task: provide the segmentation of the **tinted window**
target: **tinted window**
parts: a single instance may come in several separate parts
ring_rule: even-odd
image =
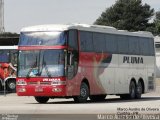
[[[129,37],[129,54],[134,54],[139,55],[140,51],[139,46],[139,41],[138,37]]]
[[[93,50],[93,43],[92,39],[93,37],[91,32],[81,31],[80,34],[80,47],[81,51],[91,52],[90,51],[92,52]]]
[[[149,51],[150,49],[149,54],[150,55],[155,55],[154,44],[154,40],[150,38],[148,39],[149,43]]]
[[[149,41],[145,38],[139,38],[140,46],[141,46],[140,49],[140,53],[143,55],[149,55]]]
[[[70,30],[69,32],[69,36],[68,41],[69,47],[73,48],[74,50],[78,50],[77,37],[78,39],[77,34],[77,30]]]
[[[117,41],[115,37],[115,35],[106,34],[105,36],[106,46],[106,51],[110,53],[117,53]]]
[[[105,52],[106,51],[106,47],[105,34],[99,33],[93,33],[93,40],[94,48],[95,52]]]
[[[125,54],[138,55],[142,54],[143,55],[153,55],[155,54],[154,47],[154,41],[150,38],[145,38],[133,36],[118,35],[110,34],[99,33],[83,31],[80,31],[80,47],[82,51],[95,52],[107,52],[117,54]]]
[[[0,50],[0,62],[9,62],[9,54],[10,54],[9,50]]]
[[[19,45],[21,46],[36,45],[64,45],[66,42],[66,34],[63,32],[58,32],[54,31],[56,32],[33,32],[21,33],[20,38],[20,40]]]
[[[121,54],[128,54],[128,41],[127,36],[117,35],[116,37],[118,41],[118,52]]]

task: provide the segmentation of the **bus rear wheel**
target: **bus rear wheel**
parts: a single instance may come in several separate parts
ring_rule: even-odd
[[[139,81],[137,86],[136,89],[136,98],[139,99],[141,98],[143,87],[141,82]]]
[[[82,83],[80,89],[80,95],[78,96],[76,96],[73,98],[75,102],[80,103],[85,103],[87,100],[89,96],[89,89],[87,84],[83,82]]]
[[[106,95],[91,95],[90,98],[92,101],[104,101],[106,97]]]
[[[39,103],[47,103],[49,99],[49,97],[35,97],[35,100]]]

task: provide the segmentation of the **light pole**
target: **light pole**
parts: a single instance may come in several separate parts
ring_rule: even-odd
[[[4,0],[0,0],[0,32],[1,34],[5,31],[4,26]]]

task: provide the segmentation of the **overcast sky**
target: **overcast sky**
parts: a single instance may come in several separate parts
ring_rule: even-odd
[[[4,17],[5,21],[5,31],[10,32],[15,32],[19,33],[22,27],[43,24],[56,24],[81,23],[92,24],[101,14],[104,10],[114,4],[116,0],[4,0],[4,4],[5,13]],[[160,10],[160,0],[143,0],[143,3],[147,3],[148,4],[157,11],[158,10]]]

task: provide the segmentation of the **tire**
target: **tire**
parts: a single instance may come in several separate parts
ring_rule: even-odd
[[[87,100],[89,96],[89,89],[87,84],[83,82],[82,83],[80,89],[80,95],[78,96],[76,96],[73,98],[76,103],[85,103]]]
[[[11,80],[7,81],[7,90],[13,92],[17,91],[16,90],[16,81],[14,80]]]
[[[0,91],[4,90],[3,89],[1,82],[0,80]]]
[[[49,99],[49,97],[35,97],[35,100],[39,103],[47,103]]]
[[[136,93],[135,97],[138,99],[140,99],[142,94],[143,87],[141,82],[139,81],[136,88]]]
[[[90,97],[91,101],[104,101],[106,97],[106,95],[91,95]]]
[[[128,97],[130,99],[135,99],[136,95],[136,87],[135,82],[131,81],[129,88],[129,92]]]

